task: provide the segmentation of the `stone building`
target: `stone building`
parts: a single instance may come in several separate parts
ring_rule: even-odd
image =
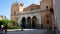
[[[19,26],[24,27],[22,28],[27,28],[31,29],[32,28],[36,29],[40,29],[41,27],[45,29],[52,28],[52,15],[50,11],[50,7],[51,8],[53,4],[52,5],[52,0],[42,0],[40,3],[40,5],[35,4],[31,4],[31,5],[25,8],[24,7],[23,3],[18,4],[20,3],[16,2],[15,1],[12,5],[11,10],[11,20],[14,20],[18,22]]]
[[[58,31],[60,31],[60,0],[52,0],[54,1],[53,4],[54,12],[55,22],[55,26],[56,26]]]
[[[40,8],[42,12],[42,18],[41,16],[42,20],[41,18],[42,22],[43,28],[52,28],[52,15],[50,11],[50,8],[54,7],[51,5],[53,5],[52,2],[54,0],[42,0],[40,4]]]
[[[19,13],[19,3],[15,2],[14,2],[11,7],[11,20],[14,20],[18,22],[17,20],[18,20],[17,16]]]
[[[6,20],[6,16],[0,16],[0,20]]]

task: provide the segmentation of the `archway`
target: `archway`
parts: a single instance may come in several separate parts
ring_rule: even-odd
[[[38,17],[34,16],[32,18],[32,28],[35,29],[36,29],[37,25],[36,27],[37,22],[37,18]]]
[[[22,22],[21,26],[22,28],[26,28],[26,21],[25,17],[22,18]]]
[[[29,16],[27,19],[27,28],[29,28],[30,30],[31,26],[31,18]]]

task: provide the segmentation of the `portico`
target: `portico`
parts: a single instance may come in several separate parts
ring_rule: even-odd
[[[40,9],[35,9],[37,10],[32,10],[27,12],[21,13],[19,14],[21,15],[18,15],[19,20],[18,18],[18,20],[19,26],[27,29],[27,28],[30,29],[32,28],[35,29],[41,28],[41,13]]]

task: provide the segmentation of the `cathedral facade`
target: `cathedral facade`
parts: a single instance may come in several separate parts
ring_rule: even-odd
[[[53,4],[52,5],[52,0],[42,0],[40,3],[40,5],[35,4],[31,4],[31,5],[25,8],[24,9],[23,3],[18,4],[20,3],[16,2],[15,1],[12,5],[11,10],[11,20],[14,20],[18,22],[19,26],[23,28],[29,29],[33,28],[31,29],[37,29],[44,28],[45,29],[52,28],[52,15],[50,11],[50,7],[51,8]]]

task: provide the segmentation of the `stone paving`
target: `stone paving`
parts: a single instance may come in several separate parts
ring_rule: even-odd
[[[39,29],[35,29],[31,30],[33,29],[27,29],[29,30],[26,29],[24,30],[21,31],[21,30],[10,31],[9,30],[7,34],[53,34],[55,33],[54,32],[50,30]],[[60,34],[60,31],[56,31],[56,33],[55,34]]]

